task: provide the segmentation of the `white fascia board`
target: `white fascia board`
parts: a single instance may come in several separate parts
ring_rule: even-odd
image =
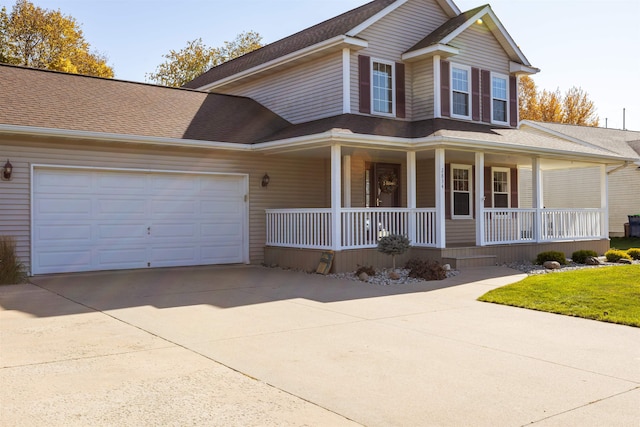
[[[572,142],[583,146],[595,149],[606,151],[616,154],[618,154],[614,151],[605,148],[582,140],[565,134],[564,133],[552,130],[536,123],[528,120],[520,121],[519,129],[523,126],[527,126],[540,131],[548,134],[552,136]]]
[[[489,5],[487,5],[454,31],[441,40],[440,43],[447,44],[476,22],[478,19],[482,19],[484,16],[488,15],[490,19],[507,42],[512,51],[517,56],[521,63],[529,67],[532,65],[529,62],[510,35],[506,30]]]
[[[447,15],[453,18],[454,17],[461,14],[462,13],[461,11],[453,1],[449,0],[436,0],[437,2],[443,9]]]
[[[518,75],[529,75],[536,74],[540,72],[540,69],[533,67],[524,65],[516,62],[510,61],[509,64],[510,69],[510,73],[512,73]]]
[[[373,24],[388,14],[405,4],[409,0],[398,0],[382,10],[346,33],[347,36],[355,36],[366,29]]]
[[[333,47],[343,45],[353,48],[357,50],[368,47],[368,41],[344,35],[341,35],[291,53],[235,74],[228,77],[203,86],[196,89],[203,91],[210,91],[214,89],[251,76],[291,62]]]
[[[460,50],[457,48],[443,44],[436,44],[414,51],[402,54],[401,58],[405,61],[409,61],[420,58],[425,57],[429,57],[435,55],[440,55],[444,57],[456,55],[460,54]]]
[[[173,138],[168,138],[123,134],[97,132],[73,130],[0,124],[0,134],[62,138],[73,139],[86,139],[98,141],[146,144],[169,146],[188,148],[197,148],[220,149],[238,151],[247,151],[251,150],[251,144],[220,142]]]

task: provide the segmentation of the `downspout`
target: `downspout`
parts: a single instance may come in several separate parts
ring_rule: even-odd
[[[632,162],[626,161],[621,165],[607,172],[607,175],[610,175],[629,166]]]

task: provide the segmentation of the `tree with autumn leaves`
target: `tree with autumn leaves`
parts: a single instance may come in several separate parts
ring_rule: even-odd
[[[4,6],[0,11],[0,62],[37,68],[60,71],[70,73],[113,78],[114,72],[112,68],[107,65],[107,59],[102,55],[90,51],[90,45],[85,39],[79,24],[73,17],[64,15],[59,10],[55,11],[40,8],[27,0],[17,0],[10,14]]]
[[[547,122],[562,123],[589,126],[599,126],[599,120],[594,103],[589,98],[588,93],[581,88],[574,86],[563,94],[557,88],[556,91],[538,90],[533,79],[527,76],[519,78],[519,103],[520,119]]]
[[[237,35],[233,41],[225,41],[222,47],[210,47],[204,44],[201,38],[188,42],[186,47],[178,51],[172,50],[167,54],[162,56],[167,60],[158,66],[155,73],[149,73],[145,75],[149,81],[166,86],[179,87],[194,79],[211,68],[255,50],[262,46],[262,37],[257,32],[247,31]]]

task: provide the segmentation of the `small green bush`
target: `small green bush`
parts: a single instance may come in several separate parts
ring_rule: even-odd
[[[409,277],[418,278],[429,281],[434,280],[442,280],[446,278],[446,271],[437,261],[424,260],[415,258],[408,261],[405,267],[409,272]]]
[[[564,253],[559,251],[545,251],[547,252],[542,252],[538,254],[536,260],[536,264],[541,265],[548,261],[557,261],[561,265],[567,265],[566,257]]]
[[[406,252],[410,247],[410,242],[408,238],[404,236],[395,234],[387,236],[381,238],[378,243],[377,250],[382,253],[392,256],[393,265],[393,269],[395,269],[395,256],[400,255]]]
[[[360,276],[360,274],[365,273],[369,276],[371,277],[375,276],[376,272],[374,268],[371,266],[358,266],[358,268],[355,273],[356,277]]]
[[[586,260],[586,258],[593,257],[597,257],[598,255],[595,251],[589,250],[581,250],[573,252],[571,258],[574,263],[584,264]]]
[[[627,253],[632,259],[636,260],[640,260],[640,248],[631,248],[627,250]]]
[[[617,262],[621,259],[626,259],[630,260],[631,256],[627,254],[627,252],[620,250],[615,249],[611,249],[605,253],[605,256],[608,262]]]
[[[8,236],[0,236],[0,285],[17,284],[23,283],[26,279],[26,275],[24,267],[17,256],[15,238]]]

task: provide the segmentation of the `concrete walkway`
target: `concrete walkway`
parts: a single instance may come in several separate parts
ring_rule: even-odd
[[[384,287],[279,270],[245,266],[186,268],[33,277],[33,284],[0,287],[0,426],[206,425],[211,426],[327,426],[356,425],[379,426],[640,426],[640,329],[478,302],[476,298],[492,288],[520,280],[525,276],[505,267],[470,269],[446,281]]]

